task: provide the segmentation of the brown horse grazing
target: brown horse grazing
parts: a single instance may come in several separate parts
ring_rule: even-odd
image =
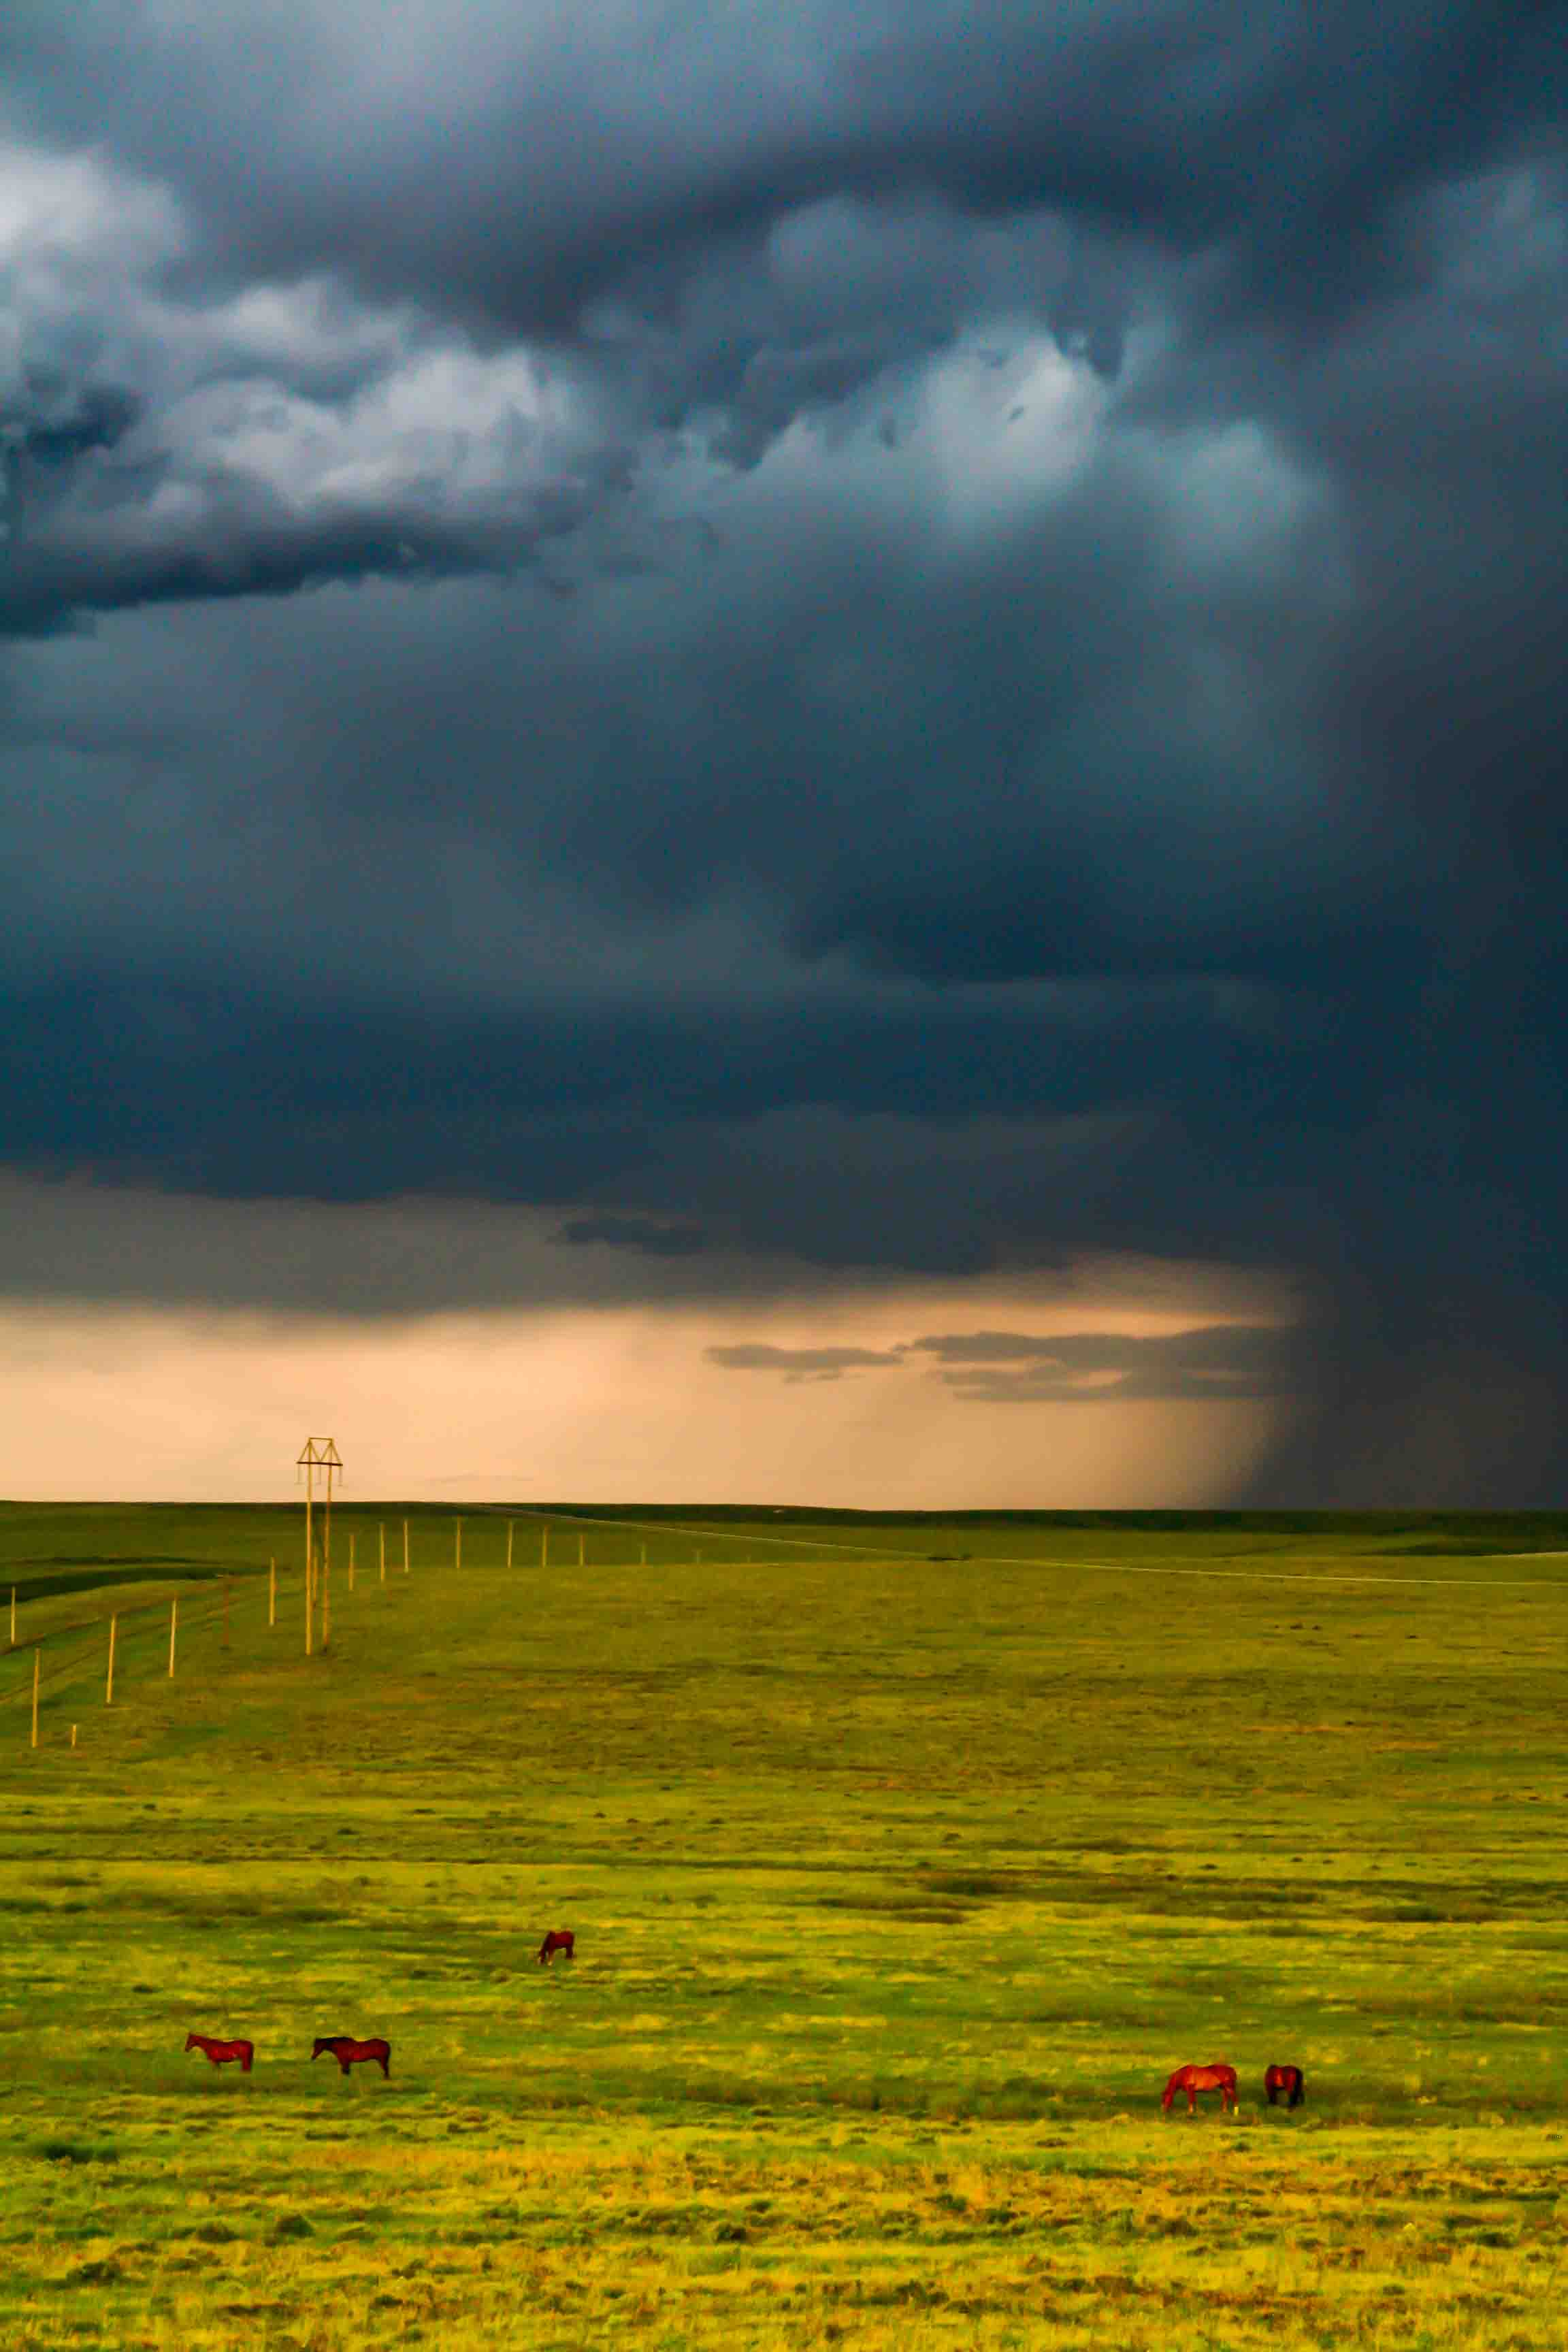
[[[549,1966],[555,1952],[561,1952],[569,1959],[574,1960],[574,1934],[571,1931],[548,1931],[544,1937],[537,1956],[540,1965]]]
[[[197,2048],[216,2067],[237,2060],[243,2072],[247,2074],[251,2071],[254,2055],[254,2045],[250,2041],[242,2039],[220,2040],[193,2032],[187,2034],[185,2052]]]
[[[1187,2064],[1176,2069],[1166,2084],[1162,2101],[1163,2108],[1168,2113],[1178,2090],[1184,2090],[1188,2095],[1189,2113],[1196,2112],[1196,2093],[1217,2089],[1221,2094],[1222,2112],[1237,2108],[1237,2073],[1233,2067],[1222,2063],[1206,2065]]]
[[[1280,2093],[1285,2094],[1288,2106],[1292,2109],[1303,2103],[1305,2093],[1303,2074],[1299,2066],[1272,2064],[1265,2071],[1264,2086],[1268,2105],[1276,2105]]]
[[[390,2044],[384,2038],[356,2040],[347,2036],[317,2037],[312,2051],[312,2062],[323,2053],[329,2053],[336,2058],[344,2075],[348,2076],[352,2064],[364,2061],[379,2062],[384,2077],[389,2075]]]

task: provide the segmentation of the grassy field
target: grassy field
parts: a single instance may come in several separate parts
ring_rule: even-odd
[[[467,1515],[458,1570],[451,1517],[410,1510],[412,1573],[401,1574],[401,1507],[334,1513],[331,1649],[305,1658],[297,1511],[0,1509],[0,1636],[16,1584],[18,1648],[0,1651],[0,2343],[6,2347],[1386,2347],[1412,2352],[1568,2346],[1568,1520],[847,1520],[646,1514],[637,1528],[554,1523],[543,1567],[537,1524]],[[1161,2115],[1170,2068],[1215,2056],[1240,2070],[1240,2116]],[[387,2034],[391,2081],[309,2063],[315,2034]],[[189,2027],[257,2041],[250,2078],[182,2053]],[[1261,2072],[1275,2059],[1306,2068],[1309,2105],[1295,2116],[1262,2104]],[[576,1930],[579,1960],[542,1971],[531,1955],[550,1926]],[[39,1746],[28,1746],[32,1649],[43,1636]],[[103,1705],[109,1612],[119,1612],[114,1706]],[[167,1677],[169,1599],[179,1596],[177,1675]],[[279,1559],[279,1623],[268,1628],[268,1557]]]

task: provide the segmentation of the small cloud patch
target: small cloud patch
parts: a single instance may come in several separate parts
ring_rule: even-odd
[[[568,1221],[556,1238],[571,1246],[602,1245],[633,1250],[655,1256],[684,1256],[699,1254],[707,1248],[707,1236],[700,1227],[691,1224],[667,1224],[649,1218],[604,1213]]]
[[[728,1370],[774,1372],[783,1376],[788,1383],[840,1380],[846,1371],[898,1366],[901,1360],[900,1353],[846,1347],[789,1349],[757,1343],[744,1343],[724,1346],[710,1346],[704,1351],[707,1360]]]

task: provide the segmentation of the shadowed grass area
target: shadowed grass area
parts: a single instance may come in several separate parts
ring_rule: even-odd
[[[0,2342],[224,2346],[1561,2346],[1568,2110],[1568,1736],[1563,1709],[1564,1547],[1466,1526],[1432,1520],[837,1522],[641,1520],[552,1527],[547,1567],[536,1523],[480,1515],[451,1516],[410,1511],[410,1576],[398,1507],[334,1513],[331,1650],[304,1657],[297,1513],[0,1511],[0,1610],[22,1553],[114,1582],[19,1597],[19,1652],[0,1665]],[[177,1675],[167,1677],[168,1600],[120,1620],[115,1706],[103,1706],[103,1627],[132,1557],[201,1561],[232,1580],[228,1647],[217,1592],[181,1588]],[[1159,2091],[1175,2063],[1225,2056],[1240,2070],[1242,2115],[1160,2116]],[[392,2080],[309,2060],[314,2035],[385,2033]],[[249,2078],[182,2052],[190,2027],[258,2043]],[[1305,2067],[1309,2105],[1294,2116],[1261,2102],[1271,2060]],[[47,1634],[40,1748],[26,1746],[32,1638]],[[547,1926],[576,1929],[576,1965],[532,1960]],[[278,1625],[268,1627],[267,1558],[279,1562]]]

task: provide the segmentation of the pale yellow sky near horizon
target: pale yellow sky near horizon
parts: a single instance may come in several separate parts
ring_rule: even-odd
[[[1110,1269],[1099,1297],[1089,1281],[1069,1299],[1026,1281],[913,1282],[769,1300],[684,1300],[368,1318],[37,1299],[0,1302],[0,1353],[10,1400],[0,1434],[0,1496],[14,1500],[283,1500],[295,1494],[294,1461],[307,1434],[335,1436],[346,1465],[344,1498],[801,1503],[860,1508],[1119,1507],[1223,1504],[1277,1434],[1282,1400],[995,1403],[960,1399],[926,1357],[806,1382],[714,1365],[703,1352],[712,1345],[889,1349],[934,1330],[1115,1331],[1153,1337],[1219,1318],[1275,1321],[1261,1296],[1218,1304],[1210,1279],[1164,1274],[1160,1308],[1135,1303]]]

